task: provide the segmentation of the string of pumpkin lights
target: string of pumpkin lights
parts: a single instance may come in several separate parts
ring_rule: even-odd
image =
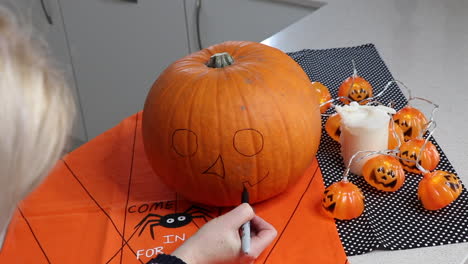
[[[426,210],[437,210],[445,207],[457,199],[462,190],[462,183],[455,174],[440,170],[435,170],[440,161],[440,154],[430,140],[437,127],[435,120],[435,113],[440,106],[427,99],[413,96],[411,89],[399,80],[393,80],[387,83],[383,89],[377,95],[373,96],[372,86],[363,78],[358,75],[354,61],[352,61],[353,69],[353,74],[340,85],[338,97],[332,99],[328,90],[323,84],[314,81],[313,85],[320,94],[320,107],[321,115],[327,118],[325,125],[325,131],[335,141],[340,142],[341,130],[341,117],[336,111],[337,102],[348,104],[354,101],[361,105],[373,106],[384,105],[377,100],[383,95],[392,84],[398,84],[405,89],[408,94],[407,105],[394,114],[390,114],[388,149],[379,151],[361,150],[352,155],[345,167],[342,180],[334,183],[325,189],[322,201],[322,207],[325,214],[331,217],[342,220],[349,220],[360,216],[364,210],[364,196],[361,190],[348,179],[352,164],[367,158],[362,169],[362,174],[366,182],[378,190],[386,192],[395,192],[403,186],[405,179],[405,171],[423,175],[418,187],[418,198]],[[429,119],[417,108],[412,106],[411,103],[418,100],[430,104],[432,108]]]

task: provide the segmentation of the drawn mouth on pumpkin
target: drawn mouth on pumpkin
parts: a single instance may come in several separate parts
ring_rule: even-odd
[[[328,202],[334,201],[333,200],[333,194],[328,194],[329,192],[328,188],[324,193],[325,197],[323,198],[323,202],[322,204],[324,209],[330,212],[332,212],[334,211],[336,206],[336,202],[334,202],[327,206],[325,206],[325,204],[327,201],[328,198]]]
[[[412,134],[412,127],[410,127],[403,133],[404,137],[406,137],[411,138]]]
[[[446,185],[450,187],[454,192],[457,192],[460,188],[461,186],[458,184],[457,183],[447,182]]]
[[[403,164],[403,167],[410,170],[418,170],[416,165],[409,165]]]
[[[340,127],[335,131],[335,135],[339,138],[341,134],[341,131]]]
[[[258,184],[264,180],[269,176],[269,171],[268,171],[265,176],[260,179],[260,180],[255,183],[252,184],[250,181],[251,180],[245,181],[242,183],[244,187],[248,188],[246,187],[249,187],[247,186],[252,187]]]
[[[201,173],[204,174],[209,174],[214,175],[223,179],[225,179],[226,173],[223,159],[221,155],[219,155],[215,162],[203,172]],[[244,181],[242,183],[243,186],[247,188],[248,187],[252,187],[258,184],[266,179],[269,175],[269,170],[262,178],[257,181],[258,182],[251,183],[250,180]]]
[[[324,205],[324,209],[330,212],[333,212],[335,209],[336,203],[332,203],[332,204],[326,207]]]
[[[368,94],[362,95],[361,94],[353,96],[356,98],[350,97],[353,99],[357,101],[360,101],[368,98],[369,96]]]
[[[411,170],[419,170],[416,165],[416,160],[414,160],[414,162],[403,161],[403,164],[402,164],[404,168]],[[418,162],[420,166],[422,166],[422,162],[421,160]]]
[[[394,179],[392,182],[388,183],[383,183],[377,180],[377,179],[376,175],[374,171],[372,171],[370,178],[374,182],[377,184],[379,184],[385,187],[395,188],[393,187],[395,187],[397,183],[397,179]]]
[[[448,181],[447,183],[446,181],[446,185],[450,187],[454,192],[459,191],[457,190],[461,188],[461,186],[458,182],[456,183],[450,182],[451,179],[452,181],[452,177],[450,175],[446,175],[444,176]]]

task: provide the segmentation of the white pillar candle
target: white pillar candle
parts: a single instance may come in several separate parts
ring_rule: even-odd
[[[349,104],[342,107],[336,105],[336,109],[341,118],[341,133],[340,137],[341,147],[341,153],[344,160],[345,166],[347,166],[352,156],[359,151],[379,151],[388,149],[388,130],[390,118],[389,113],[395,114],[395,109],[383,106],[376,106],[360,105],[354,101]],[[359,159],[369,153],[361,153],[356,156],[351,165],[350,170],[353,174],[362,175],[362,167],[371,156]]]

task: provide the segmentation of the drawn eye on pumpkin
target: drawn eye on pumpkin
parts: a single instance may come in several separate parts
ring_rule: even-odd
[[[351,90],[350,89],[349,97],[354,100],[356,101],[360,101],[368,98],[368,92],[366,89],[359,85],[355,84]]]
[[[172,136],[171,145],[173,150],[179,155],[183,157],[188,157],[192,156],[197,152],[198,148],[198,137],[195,132],[189,129],[177,129],[173,132]]]
[[[236,151],[240,154],[247,157],[252,157],[258,154],[263,150],[264,144],[264,138],[262,134],[258,130],[251,128],[246,128],[248,129],[243,129],[236,131],[233,137],[233,146]]]

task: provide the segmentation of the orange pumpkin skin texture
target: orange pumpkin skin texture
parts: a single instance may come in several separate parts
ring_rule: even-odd
[[[250,195],[250,201],[254,203],[270,198],[282,192],[295,183],[311,163],[318,148],[321,131],[321,121],[317,91],[311,88],[311,82],[300,66],[288,56],[279,50],[262,44],[250,42],[225,42],[189,55],[173,63],[159,77],[148,94],[143,113],[142,128],[145,151],[152,168],[167,185],[184,197],[195,202],[216,206],[233,206],[239,204],[242,191],[245,185]],[[214,68],[206,66],[211,56],[225,52],[231,54],[233,63],[224,67]]]
[[[340,142],[340,137],[341,131],[340,127],[341,123],[341,119],[340,115],[336,113],[337,114],[334,114],[328,118],[325,124],[325,129],[328,135],[333,139],[338,142]]]
[[[398,147],[398,143],[402,144],[405,142],[403,132],[401,128],[398,125],[394,124],[392,125],[390,122],[389,127],[389,134],[388,145],[388,149],[396,149],[394,148]],[[396,137],[395,135],[396,133]],[[399,142],[398,140],[399,138]]]
[[[435,169],[439,163],[440,159],[439,153],[434,145],[429,141],[426,145],[424,150],[422,151],[419,163],[425,170],[431,171]],[[416,138],[409,141],[403,143],[400,147],[400,151],[399,156],[402,158],[416,161],[422,147],[426,139]],[[422,174],[422,172],[417,168],[415,163],[402,160],[401,161],[404,170],[418,174]]]
[[[427,173],[419,183],[418,192],[418,197],[425,209],[430,210],[437,210],[442,208],[448,205],[458,198],[462,191],[462,184],[460,180],[454,174],[444,171],[437,170],[437,171]]]
[[[425,116],[422,112],[415,108],[410,106],[406,106],[397,112],[393,117],[394,122],[402,129],[405,141],[418,137],[425,127],[428,122]]]
[[[357,186],[350,182],[344,181],[334,183],[325,189],[324,194],[322,201],[322,205],[323,211],[327,216],[338,219],[343,220],[349,220],[360,216],[364,209],[364,197],[361,191]]]
[[[358,102],[366,99],[373,96],[373,91],[372,87],[369,82],[367,82],[364,78],[357,76],[355,77],[351,76],[346,79],[339,87],[338,96],[344,96]],[[348,104],[351,102],[346,99],[341,99],[342,103]],[[365,100],[359,104],[365,104],[366,102]]]
[[[321,104],[331,100],[332,98],[328,89],[326,86],[319,82],[312,82],[312,85],[313,89],[316,89],[320,96],[319,99],[319,103],[321,106]],[[320,107],[320,111],[321,113],[325,113],[329,108],[331,106],[331,102]]]
[[[399,189],[403,184],[405,180],[405,173],[401,164],[398,159],[390,156],[384,155],[379,155],[370,159],[364,164],[363,169],[363,174],[365,181],[375,188],[379,190],[389,192],[393,192]]]

